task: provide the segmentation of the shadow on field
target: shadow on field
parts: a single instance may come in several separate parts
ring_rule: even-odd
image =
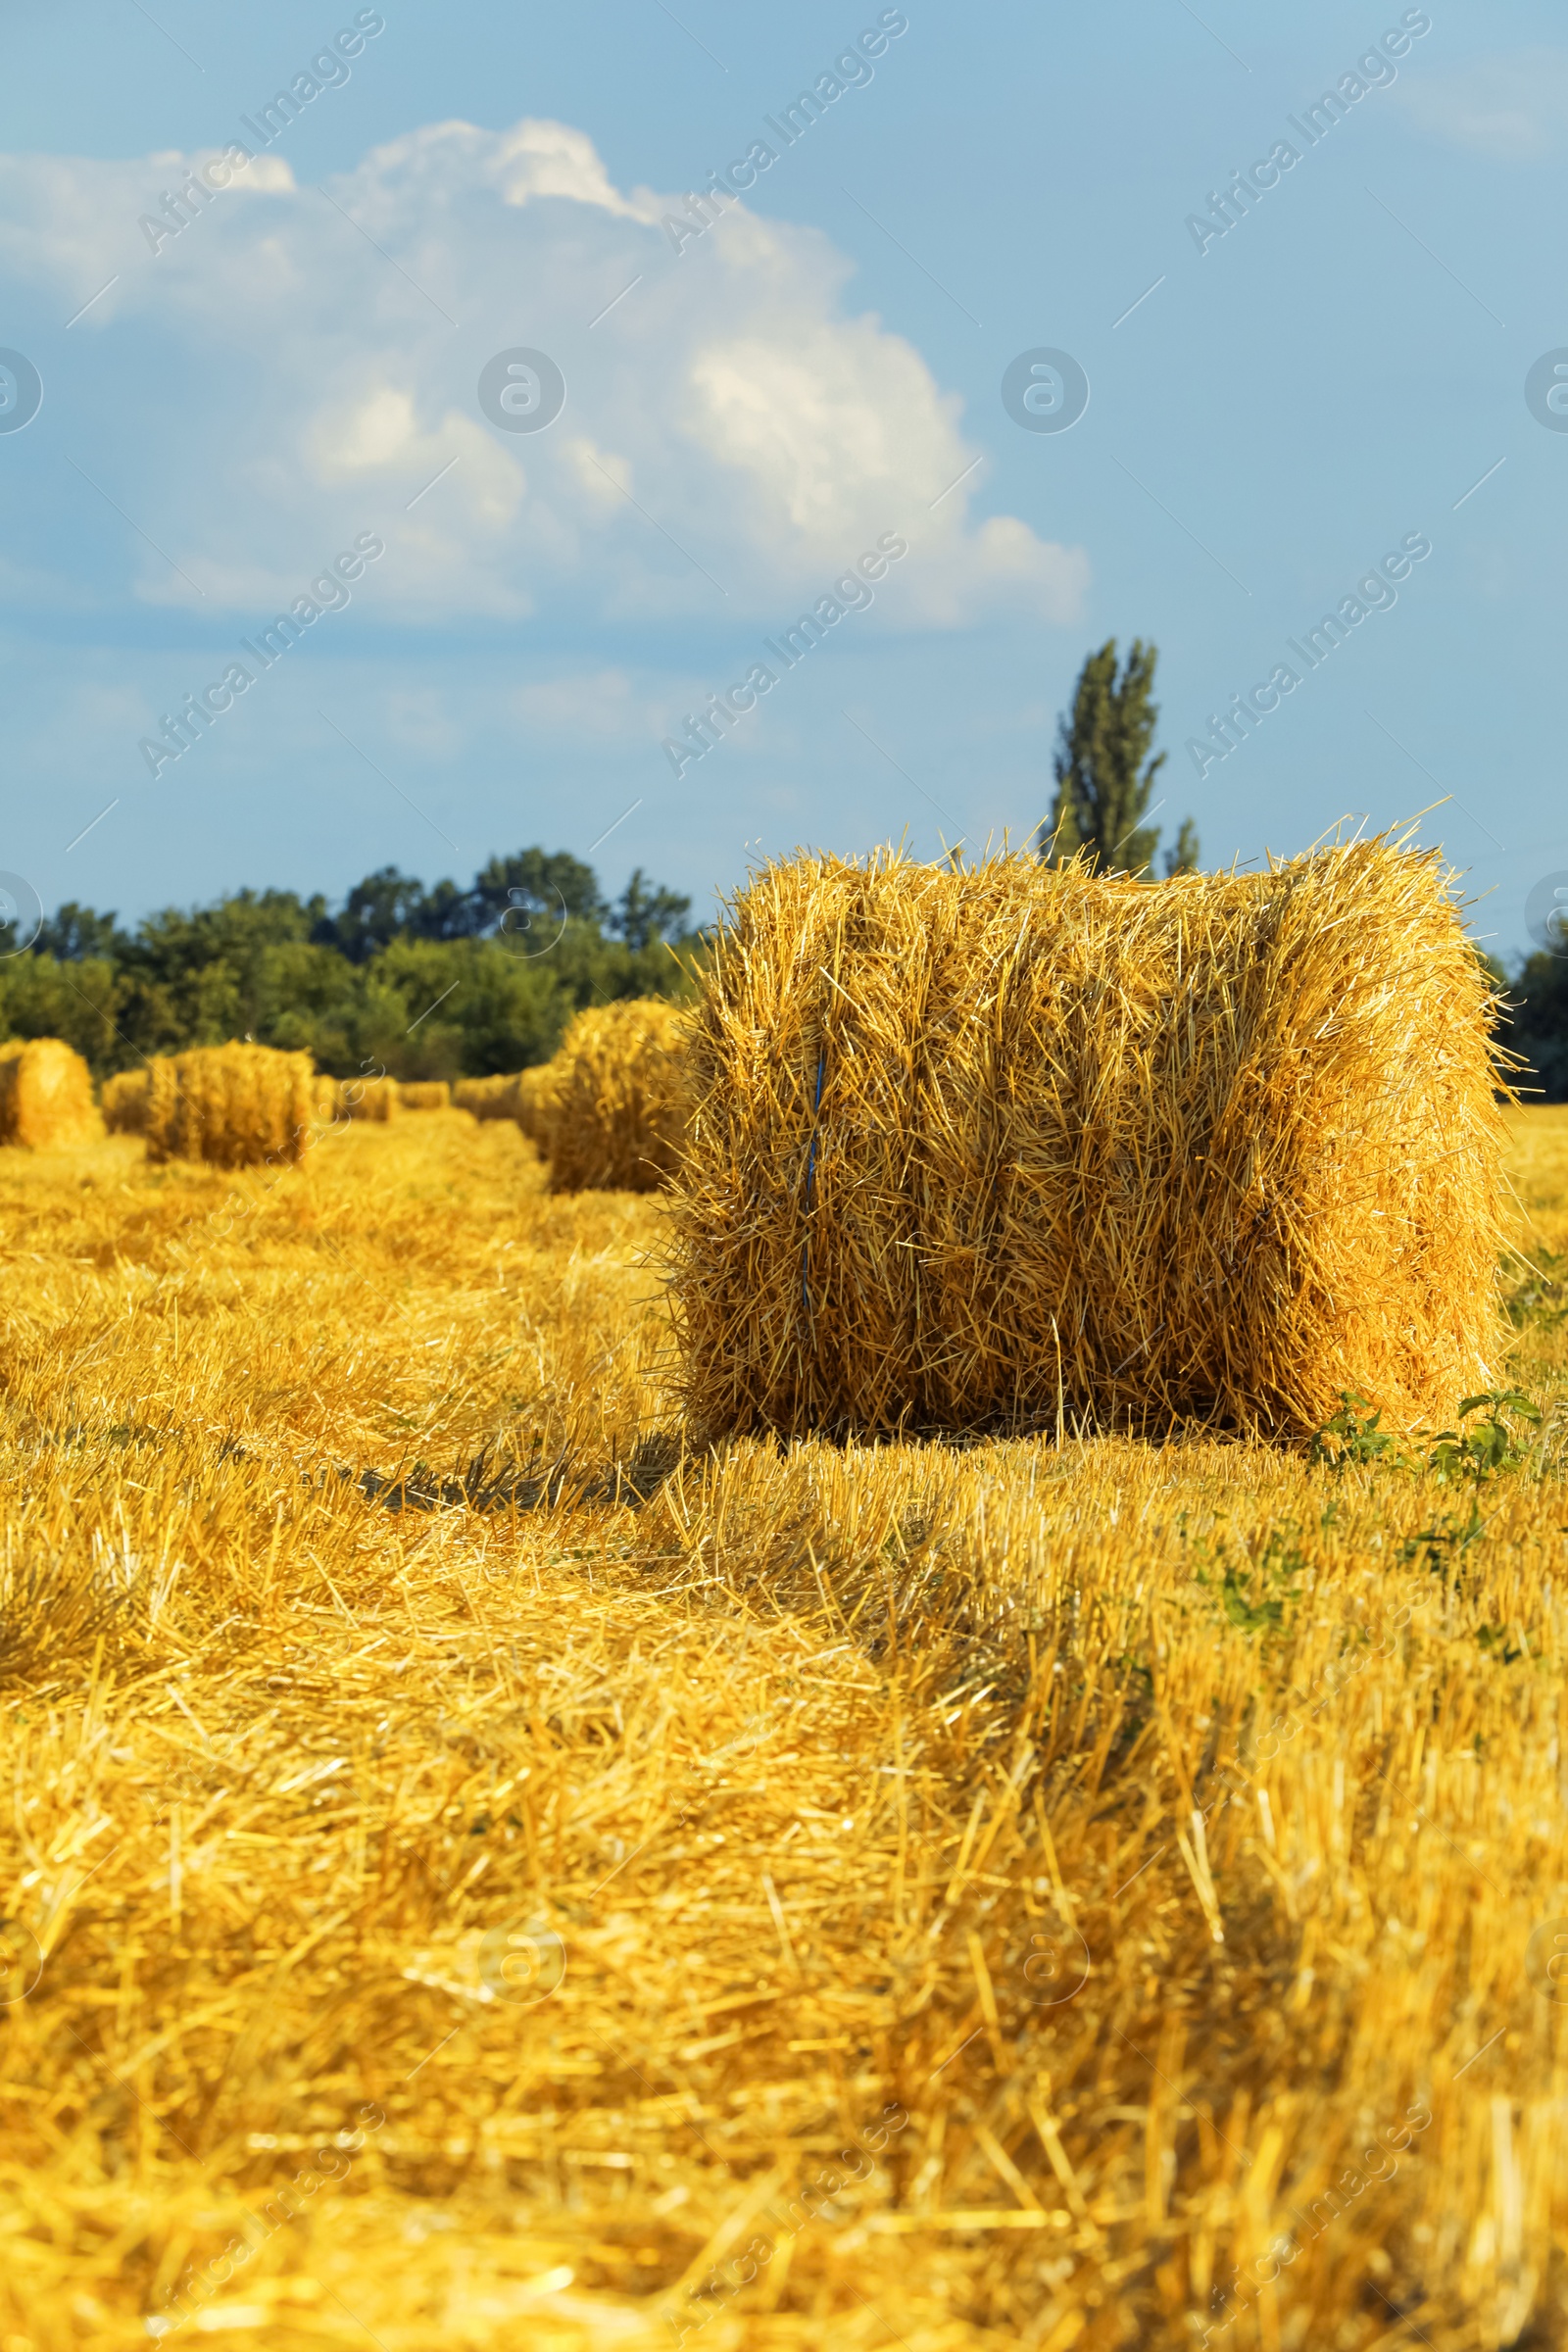
[[[480,1511],[553,1509],[564,1504],[574,1507],[613,1504],[636,1508],[653,1499],[682,1458],[684,1449],[679,1436],[656,1433],[641,1441],[625,1459],[609,1466],[586,1467],[564,1452],[544,1466],[519,1470],[513,1466],[494,1468],[485,1450],[474,1457],[461,1475],[440,1476],[422,1461],[388,1477],[370,1468],[357,1474],[346,1468],[339,1471],[340,1480],[356,1484],[362,1494],[395,1511],[462,1506]]]

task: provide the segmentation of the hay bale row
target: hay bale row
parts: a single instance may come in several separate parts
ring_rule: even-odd
[[[512,1119],[549,1162],[551,1190],[562,1192],[596,1189],[653,1190],[670,1181],[684,1119],[681,1067],[684,1034],[683,1017],[667,1001],[655,999],[618,1003],[583,1010],[573,1017],[552,1061],[516,1073],[461,1081],[454,1091],[454,1102],[480,1120]]]
[[[654,1189],[672,1173],[679,1138],[681,1016],[661,999],[592,1008],[575,1017],[554,1061],[514,1074],[460,1082],[401,1082],[385,1077],[338,1081],[312,1073],[309,1057],[241,1043],[156,1059],[143,1071],[123,1073],[104,1085],[104,1115],[117,1131],[146,1133],[152,1158],[192,1157],[231,1166],[269,1157],[298,1159],[307,1130],[337,1118],[384,1123],[409,1111],[460,1106],[481,1119],[510,1118],[548,1156],[553,1190]]]
[[[296,1163],[309,1144],[316,1113],[316,1081],[310,1054],[236,1043],[151,1060],[145,1125],[149,1159],[159,1163],[179,1157],[233,1168],[265,1160],[288,1164]]]
[[[381,1078],[343,1082],[314,1073],[309,1055],[239,1043],[152,1059],[144,1068],[115,1074],[103,1083],[101,1114],[93,1104],[90,1075],[83,1059],[60,1040],[15,1041],[0,1047],[0,1142],[37,1147],[89,1141],[104,1131],[147,1135],[151,1159],[192,1158],[231,1167],[269,1158],[297,1161],[311,1130],[340,1117],[385,1121],[404,1111],[447,1108],[452,1091],[444,1081],[405,1082]]]
[[[1056,1427],[1058,1418],[1152,1431],[1183,1420],[1274,1435],[1315,1431],[1354,1389],[1405,1423],[1447,1415],[1460,1394],[1493,1386],[1498,1333],[1495,1266],[1504,1232],[1503,1130],[1489,987],[1438,859],[1382,841],[1328,850],[1253,875],[1192,875],[1151,885],[1007,856],[960,873],[885,854],[865,865],[809,858],[766,869],[734,905],[692,1025],[690,1144],[675,1192],[674,1301],[683,1336],[688,1405],[699,1431],[875,1434]]]
[[[90,1074],[83,1058],[62,1040],[46,1039],[13,1040],[0,1046],[0,1144],[35,1150],[74,1147],[96,1140],[104,1130],[94,1102]]]

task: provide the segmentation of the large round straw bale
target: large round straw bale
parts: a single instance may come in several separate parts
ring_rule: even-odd
[[[104,1131],[93,1098],[90,1073],[84,1059],[63,1040],[45,1039],[12,1040],[0,1046],[0,1144],[35,1149],[70,1147],[93,1141]]]
[[[101,1107],[105,1125],[110,1132],[140,1134],[145,1130],[149,1089],[149,1074],[146,1067],[115,1073],[104,1081],[101,1094]]]
[[[398,1089],[400,1108],[410,1111],[427,1111],[447,1108],[451,1105],[452,1098],[451,1088],[446,1081],[400,1082]]]
[[[537,1121],[536,1137],[550,1163],[551,1190],[559,1192],[592,1189],[652,1190],[668,1182],[677,1161],[685,1119],[685,1014],[662,999],[625,1001],[583,1010],[570,1023],[555,1059],[537,1078],[526,1113]]]
[[[1402,1422],[1450,1413],[1460,1393],[1492,1386],[1498,1335],[1495,1265],[1506,1224],[1499,1059],[1491,1040],[1492,997],[1438,858],[1380,841],[1332,849],[1250,875],[1187,876],[1152,885],[1008,856],[961,872],[880,855],[867,866],[812,858],[767,868],[737,900],[692,1026],[690,1137],[675,1199],[674,1300],[683,1335],[689,1409],[703,1432],[985,1431],[1076,1423],[1154,1430],[1181,1421],[1294,1436],[1321,1427],[1346,1390],[1361,1392]]]
[[[232,1167],[268,1160],[293,1164],[309,1145],[315,1113],[315,1081],[310,1054],[282,1052],[247,1043],[231,1043],[221,1047],[195,1049],[172,1057],[157,1057],[150,1063],[146,1128],[149,1159],[160,1162],[179,1158]]]

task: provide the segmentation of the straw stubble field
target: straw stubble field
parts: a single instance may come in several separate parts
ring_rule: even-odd
[[[0,2347],[29,2352],[218,2333],[237,2347],[867,2348],[1539,2345],[1563,2341],[1565,2017],[1550,1970],[1552,1921],[1568,1910],[1562,1780],[1565,1492],[1555,1475],[1456,1490],[1376,1467],[1332,1473],[1266,1446],[1040,1441],[841,1448],[751,1441],[682,1458],[657,1278],[665,1211],[649,1196],[556,1196],[515,1126],[445,1112],[336,1133],[284,1172],[149,1165],[136,1136],[0,1161],[8,1290],[3,1436],[7,1989],[0,2142]],[[1540,1247],[1568,1239],[1568,1114],[1514,1114],[1514,1172]],[[1547,1285],[1510,1369],[1544,1399],[1568,1366]]]

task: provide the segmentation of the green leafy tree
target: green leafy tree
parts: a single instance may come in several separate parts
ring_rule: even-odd
[[[323,897],[303,901],[294,892],[242,890],[209,906],[188,910],[165,908],[147,917],[115,955],[116,985],[113,1017],[119,1034],[133,1050],[130,1057],[223,1042],[229,1038],[262,1034],[271,1005],[268,960],[279,946],[305,944],[326,908]]]
[[[606,926],[634,950],[644,949],[663,938],[681,935],[691,908],[691,899],[659,886],[650,886],[642,867],[635,868]]]
[[[353,963],[364,963],[395,939],[413,935],[422,918],[426,900],[425,886],[416,878],[406,876],[393,864],[372,872],[351,888],[337,915],[322,914],[315,928],[315,943],[334,949]]]
[[[1143,825],[1155,778],[1167,755],[1150,755],[1159,711],[1152,696],[1158,650],[1135,638],[1119,676],[1114,639],[1087,658],[1077,679],[1070,714],[1060,719],[1054,764],[1056,790],[1040,854],[1055,865],[1085,854],[1094,872],[1120,872],[1147,878],[1159,838],[1158,829]],[[1190,824],[1182,831],[1196,861],[1197,842]]]
[[[0,1035],[9,1038],[58,1037],[74,1048],[98,1073],[134,1063],[138,1056],[133,1042],[120,1033],[116,1022],[118,975],[115,966],[105,958],[59,960],[46,956],[22,955],[0,960]]]
[[[123,952],[129,944],[128,936],[119,929],[116,912],[102,913],[74,902],[65,902],[52,918],[45,920],[31,945],[33,954],[67,961],[113,956]]]
[[[485,933],[498,929],[529,936],[552,918],[574,917],[588,923],[603,924],[609,911],[601,896],[595,869],[564,852],[547,854],[537,846],[504,858],[494,857],[475,878],[470,895],[475,912],[474,930]]]
[[[1497,1022],[1501,1044],[1526,1056],[1530,1066],[1515,1078],[1521,1089],[1540,1090],[1525,1100],[1568,1101],[1568,958],[1543,951],[1529,956],[1511,983],[1493,957],[1485,957],[1492,976],[1508,988],[1508,1005]]]
[[[315,937],[362,964],[399,940],[451,941],[496,935],[532,946],[548,937],[566,916],[602,924],[611,912],[602,900],[594,869],[564,852],[547,853],[536,846],[506,858],[492,858],[466,889],[446,878],[429,887],[390,865],[368,875],[351,889],[339,913],[319,920]]]

